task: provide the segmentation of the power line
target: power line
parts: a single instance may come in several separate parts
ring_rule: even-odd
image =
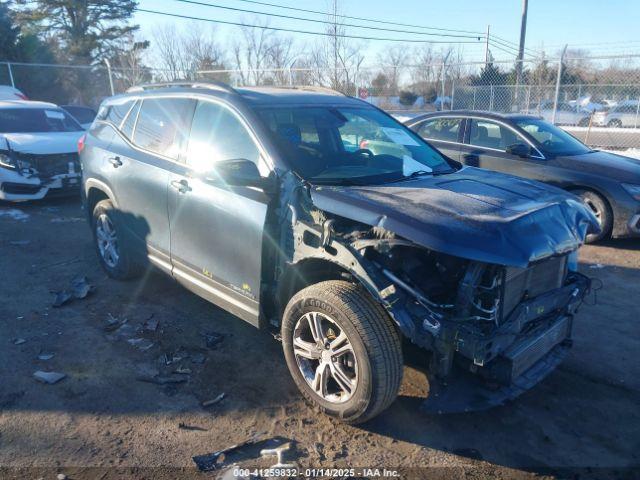
[[[444,31],[482,35],[483,32],[435,27],[434,27],[386,21],[384,20],[375,19],[337,14],[336,15],[321,11],[305,9],[287,6],[279,5],[271,3],[254,0],[236,0],[241,2],[273,7],[289,10],[322,15],[329,15],[346,19],[364,21],[368,22],[407,27],[427,29],[429,30]]]
[[[494,34],[490,35],[494,40],[498,41],[503,44],[511,46],[517,49],[518,48],[518,44],[509,40],[503,38]],[[529,52],[531,55],[535,55],[536,56],[540,54],[540,52],[536,50],[535,50],[525,47],[525,52]]]
[[[332,25],[336,24],[330,21],[313,19],[273,13],[251,10],[219,5],[192,0],[175,0],[173,1],[184,3],[221,9],[267,16],[295,20]],[[352,24],[344,23],[340,26],[358,28],[379,31],[386,31],[391,32],[444,37],[465,38],[474,38],[479,41],[482,37],[475,35],[473,36],[469,35],[425,32],[421,32],[413,30],[403,30]]]
[[[324,32],[317,32],[301,30],[250,24],[205,18],[158,11],[138,8],[135,11],[177,18],[215,23],[268,30],[288,32],[293,33],[345,38],[366,40],[395,42],[414,43],[443,44],[476,44],[476,41],[449,41],[427,40],[393,38],[373,37],[342,34],[336,34]]]

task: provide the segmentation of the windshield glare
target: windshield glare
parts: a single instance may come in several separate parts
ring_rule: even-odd
[[[555,155],[578,155],[590,152],[591,150],[575,138],[565,131],[541,119],[524,119],[516,122],[518,126],[532,136],[540,145],[544,153]]]
[[[392,182],[423,174],[445,173],[453,170],[442,155],[413,133],[391,118],[374,108],[342,107],[317,107],[298,106],[294,107],[261,109],[258,113],[267,125],[295,171],[304,178],[315,183],[370,184]]]
[[[0,133],[33,133],[56,132],[68,132],[83,131],[82,127],[67,113],[60,109],[54,108],[10,108],[8,109],[0,109]]]

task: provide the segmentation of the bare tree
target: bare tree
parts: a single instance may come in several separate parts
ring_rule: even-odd
[[[273,32],[263,28],[255,28],[242,26],[240,29],[241,34],[239,38],[232,42],[231,48],[233,53],[234,65],[238,72],[241,83],[259,85],[263,84],[269,73],[264,70],[270,68],[270,61],[272,57],[271,51],[274,34]],[[253,24],[260,24],[258,20],[254,20]],[[266,27],[269,23],[265,21],[262,25]]]
[[[396,45],[390,48],[385,49],[378,54],[378,60],[382,67],[382,74],[386,77],[390,94],[394,95],[398,94],[400,79],[409,56],[406,45]]]
[[[161,77],[167,80],[175,80],[180,79],[195,80],[202,77],[200,71],[212,72],[225,69],[225,52],[217,41],[214,29],[203,30],[194,26],[190,27],[187,32],[179,31],[172,23],[156,28],[153,33],[155,62],[161,70]]]
[[[133,34],[128,34],[123,40],[116,57],[111,60],[115,79],[119,83],[117,90],[125,90],[131,86],[140,84],[151,80],[151,73],[149,68],[145,65],[144,58],[144,54],[150,45],[149,41],[137,41]]]

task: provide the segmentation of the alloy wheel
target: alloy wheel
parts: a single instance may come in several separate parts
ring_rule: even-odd
[[[117,235],[113,224],[107,214],[101,213],[96,220],[96,234],[98,249],[101,257],[107,266],[114,269],[117,265],[119,260],[119,252]]]
[[[326,401],[334,403],[342,403],[348,401],[353,395],[358,385],[358,366],[352,345],[344,330],[330,317],[320,312],[309,312],[302,316],[296,323],[293,334],[293,350],[297,365],[305,380],[315,393]]]

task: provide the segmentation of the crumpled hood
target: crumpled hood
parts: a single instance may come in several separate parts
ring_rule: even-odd
[[[373,226],[380,226],[422,246],[439,252],[482,262],[512,266],[525,267],[531,262],[550,256],[574,250],[582,244],[589,228],[599,229],[596,218],[577,198],[557,188],[511,176],[470,167],[466,167],[456,173],[376,186],[313,186],[311,190],[312,201],[317,208],[346,218]]]
[[[640,160],[602,151],[594,151],[582,155],[564,156],[558,157],[558,162],[564,167],[578,170],[582,172],[609,178],[616,181],[634,184],[640,183]]]
[[[73,153],[77,152],[77,143],[79,139],[85,132],[80,131],[76,132],[56,132],[34,133],[7,133],[0,135],[10,143],[11,149],[17,152],[32,154],[54,154]],[[6,143],[3,139],[0,143],[0,149],[6,149]]]

